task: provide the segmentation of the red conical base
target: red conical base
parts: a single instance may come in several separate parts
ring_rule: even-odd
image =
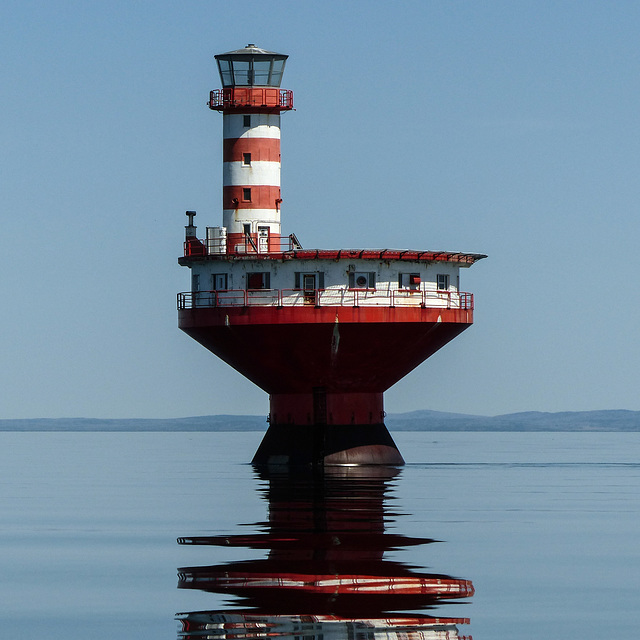
[[[383,392],[469,326],[472,322],[472,311],[468,309],[345,307],[228,307],[179,310],[179,325],[181,329],[270,394],[270,427],[254,459],[254,464],[403,464],[403,460],[384,424]]]

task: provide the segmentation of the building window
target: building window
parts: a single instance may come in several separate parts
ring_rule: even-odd
[[[351,272],[349,275],[349,288],[354,289],[375,289],[375,272]]]
[[[243,125],[246,129],[247,128],[251,126],[251,116],[249,115],[243,115]]]
[[[243,165],[246,166],[250,166],[251,164],[251,153],[243,153]]]
[[[448,290],[449,288],[449,275],[447,274],[437,274],[437,289],[440,290]]]
[[[212,274],[211,278],[212,280],[212,290],[218,291],[227,290],[228,288],[228,274],[224,273],[222,274]]]
[[[401,273],[399,279],[399,288],[403,289],[414,290],[420,290],[421,278],[419,273]]]
[[[244,223],[243,226],[243,231],[245,235],[250,235],[251,233],[251,224],[249,223]]]
[[[294,275],[294,289],[306,289],[310,287],[306,286],[311,283],[313,278],[313,288],[324,290],[324,272],[320,271],[311,273],[295,272]]]
[[[270,272],[254,272],[252,273],[247,273],[247,290],[258,289],[270,289]]]
[[[191,280],[191,288],[192,292],[198,292],[200,289],[200,278],[199,274],[192,273]]]
[[[251,202],[251,188],[244,187],[242,191],[243,193],[243,201],[246,202]]]

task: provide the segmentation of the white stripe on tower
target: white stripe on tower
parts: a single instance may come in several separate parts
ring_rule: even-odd
[[[223,164],[223,224],[227,229],[227,234],[244,234],[248,230],[253,234],[258,233],[258,227],[269,227],[269,235],[275,240],[280,234],[280,115],[271,113],[223,113],[223,135],[224,141]]]

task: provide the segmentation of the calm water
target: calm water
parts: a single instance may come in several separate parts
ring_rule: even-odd
[[[640,604],[640,434],[591,433],[587,434],[403,433],[393,434],[408,464],[399,471],[385,470],[372,476],[352,471],[318,477],[261,476],[248,464],[262,436],[258,433],[0,433],[0,636],[10,638],[179,638],[184,624],[186,637],[258,637],[269,624],[270,635],[356,637],[408,636],[428,638],[594,638],[632,636]],[[198,635],[198,625],[225,623]],[[451,600],[448,596],[469,594],[471,582],[476,594]]]

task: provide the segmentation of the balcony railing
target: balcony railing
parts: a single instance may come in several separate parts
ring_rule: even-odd
[[[240,107],[267,108],[281,110],[288,110],[293,109],[293,92],[290,90],[275,88],[247,87],[235,87],[231,88],[217,89],[210,92],[209,107],[213,110],[232,109]]]
[[[195,238],[189,238],[184,243],[184,257],[243,255],[251,255],[255,256],[282,253],[301,249],[301,245],[294,234],[284,237],[269,237],[264,244],[257,234],[246,234],[240,238],[232,237],[199,239]]]
[[[199,308],[234,307],[296,307],[303,306],[326,307],[342,306],[357,307],[416,307],[473,310],[473,294],[464,292],[425,290],[387,290],[331,288],[306,291],[299,289],[284,289],[228,290],[187,292],[179,293],[177,301],[179,310]]]

